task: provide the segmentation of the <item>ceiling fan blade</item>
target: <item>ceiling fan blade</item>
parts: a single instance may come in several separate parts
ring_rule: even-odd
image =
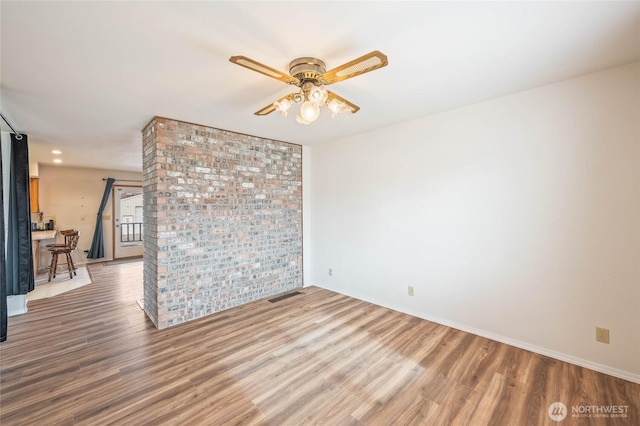
[[[335,93],[331,91],[327,91],[327,103],[328,103],[333,99],[335,99],[345,104],[347,108],[351,113],[355,113],[359,111],[360,107],[348,101]]]
[[[276,108],[274,104],[272,103],[259,110],[254,113],[255,115],[262,116],[267,115],[276,110]]]
[[[290,84],[298,85],[299,80],[287,74],[277,70],[251,59],[244,56],[233,56],[228,60],[231,62],[262,74],[281,81]]]
[[[295,97],[300,94],[296,92],[297,93],[292,93],[283,97],[259,110],[254,113],[255,115],[262,116],[267,115],[276,110],[275,102],[282,102],[285,98],[293,102],[295,98]]]
[[[387,56],[378,51],[373,51],[347,63],[326,72],[320,77],[325,84],[331,84],[345,80],[386,66],[388,63]]]

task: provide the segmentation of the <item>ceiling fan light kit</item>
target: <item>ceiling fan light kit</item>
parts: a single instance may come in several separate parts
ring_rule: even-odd
[[[298,123],[307,125],[315,121],[320,116],[320,107],[325,106],[332,112],[332,118],[343,112],[356,113],[360,108],[331,91],[327,90],[325,86],[335,83],[381,68],[388,64],[387,56],[378,51],[373,51],[369,53],[329,71],[326,71],[326,65],[322,60],[311,57],[304,57],[293,60],[290,64],[288,75],[244,56],[232,56],[229,60],[231,62],[267,76],[298,87],[299,91],[285,96],[259,110],[254,114],[261,116],[267,115],[274,111],[279,111],[285,118],[294,103],[301,103],[299,114],[295,115]]]

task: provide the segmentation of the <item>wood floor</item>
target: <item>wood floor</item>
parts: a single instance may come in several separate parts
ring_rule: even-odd
[[[4,425],[102,424],[135,425],[294,425],[313,424],[336,425],[584,425],[640,425],[640,385],[615,378],[313,287],[302,289],[302,294],[273,303],[263,300],[163,331],[155,330],[135,301],[142,295],[142,262],[107,265],[89,266],[94,283],[57,297],[29,302],[29,313],[9,319],[9,339],[0,345],[0,423]],[[628,406],[625,418],[572,417],[572,407],[599,406]],[[554,423],[546,413],[550,403],[563,401],[569,412],[565,421]]]

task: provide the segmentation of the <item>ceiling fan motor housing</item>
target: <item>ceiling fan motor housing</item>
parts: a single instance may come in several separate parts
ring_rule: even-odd
[[[289,71],[291,76],[296,78],[303,83],[312,80],[315,84],[321,76],[326,72],[326,66],[324,62],[316,58],[310,57],[304,57],[293,60],[290,64]]]

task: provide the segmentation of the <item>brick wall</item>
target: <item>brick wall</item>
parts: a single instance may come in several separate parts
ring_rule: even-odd
[[[157,327],[161,329],[258,299],[302,286],[302,146],[156,117],[143,129],[144,242],[144,287],[145,311]]]

